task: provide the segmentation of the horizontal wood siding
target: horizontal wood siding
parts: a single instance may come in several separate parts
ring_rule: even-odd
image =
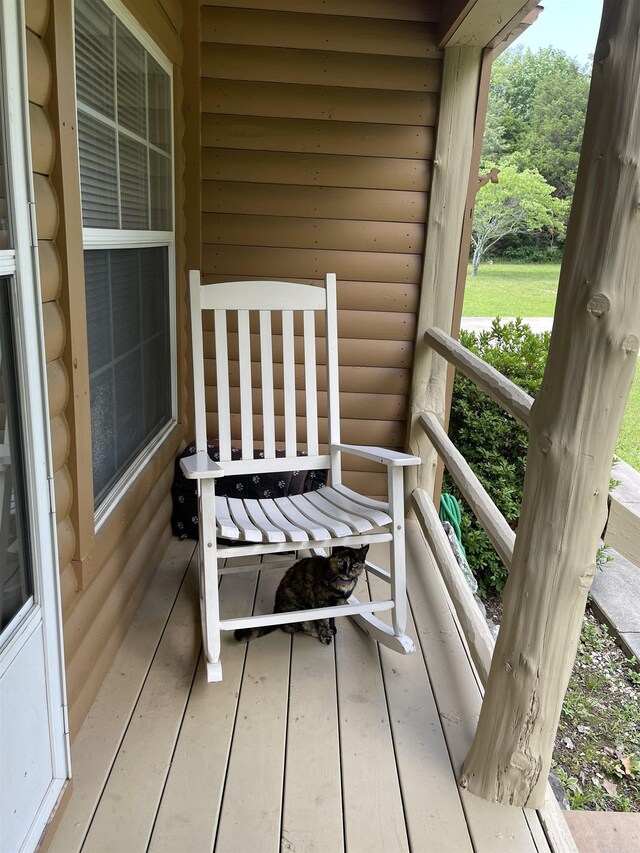
[[[175,457],[183,430],[178,428],[138,476],[102,528],[94,535],[92,526],[89,551],[79,554],[77,511],[83,484],[81,472],[77,473],[73,436],[73,398],[71,345],[77,328],[70,320],[69,303],[82,278],[81,225],[77,168],[73,187],[69,180],[69,150],[77,158],[74,103],[60,104],[64,96],[72,98],[74,69],[71,47],[72,0],[30,0],[26,4],[28,60],[29,108],[45,348],[57,522],[60,582],[63,615],[65,655],[71,735],[75,736],[125,633],[170,537],[170,488]],[[180,341],[179,378],[184,385],[186,337],[184,264],[183,169],[180,65],[182,58],[179,28],[182,20],[182,4],[177,0],[131,0],[125,4],[173,62],[176,91],[176,254],[178,261],[178,332]]]
[[[206,0],[201,7],[201,262],[205,282],[268,277],[317,284],[327,271],[337,273],[343,427],[343,441],[403,447],[407,402],[441,80],[441,58],[436,39],[439,4],[412,0],[327,0],[255,0]],[[386,492],[385,474],[360,460],[345,460],[349,485],[380,496]],[[215,351],[211,327],[204,326],[209,433],[215,433]],[[281,392],[275,398],[277,439],[284,438],[284,406]],[[238,429],[239,393],[232,390],[232,429]],[[261,437],[260,396],[255,395],[256,441]],[[252,351],[258,353],[257,328],[252,324]],[[282,371],[275,370],[275,388],[283,388]],[[230,382],[238,387],[239,371],[234,363]],[[281,360],[281,338],[275,337],[274,351]],[[321,394],[319,413],[324,419],[327,405]],[[303,374],[298,368],[296,383],[303,388]],[[257,379],[260,365],[253,363],[252,372]],[[296,336],[296,349],[301,354],[302,341]],[[321,425],[320,440],[326,440],[326,429]],[[232,338],[230,358],[237,358]]]

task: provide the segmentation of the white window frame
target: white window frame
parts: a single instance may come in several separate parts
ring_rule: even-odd
[[[173,231],[160,231],[83,227],[83,250],[166,247],[168,251],[168,285],[170,352],[171,411],[170,419],[152,438],[121,474],[94,513],[95,532],[99,530],[127,491],[135,479],[175,428],[178,422],[176,286],[175,219],[174,79],[172,63],[143,29],[133,15],[117,0],[95,0],[103,3],[131,33],[134,37],[168,75],[170,82],[170,141],[171,187],[170,204]],[[99,115],[101,121],[120,130],[120,125]],[[76,104],[76,111],[91,115],[92,111]],[[137,138],[135,134],[131,134],[124,128],[125,135]],[[74,70],[76,61],[74,52]]]

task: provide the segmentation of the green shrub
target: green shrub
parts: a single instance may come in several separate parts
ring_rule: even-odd
[[[456,373],[449,429],[449,434],[513,529],[517,526],[522,498],[528,443],[528,432],[461,373]],[[535,398],[540,387],[549,348],[550,333],[536,334],[520,320],[503,324],[498,317],[493,323],[491,331],[479,333],[461,332],[460,341]],[[499,557],[450,477],[446,474],[443,488],[460,499],[463,507],[462,536],[469,563],[478,581],[481,593],[504,588],[507,572]]]

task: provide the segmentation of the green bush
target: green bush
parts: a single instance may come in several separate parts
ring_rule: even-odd
[[[513,529],[517,526],[522,498],[528,443],[528,432],[461,373],[456,373],[448,433]],[[493,323],[491,331],[479,333],[462,331],[460,337],[462,343],[534,397],[540,388],[549,347],[550,333],[536,334],[519,319],[510,323],[502,323],[498,317]],[[501,591],[506,581],[507,572],[486,535],[450,477],[446,474],[443,488],[460,499],[463,507],[462,534],[468,560],[483,593],[492,590]]]

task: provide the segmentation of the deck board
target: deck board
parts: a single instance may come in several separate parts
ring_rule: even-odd
[[[417,623],[418,637],[434,692],[456,779],[459,778],[464,759],[471,745],[481,706],[481,693],[477,682],[471,673],[471,664],[458,630],[456,622],[447,602],[443,583],[434,570],[424,565],[433,558],[425,549],[421,532],[415,524],[407,524],[408,568],[411,606]],[[496,853],[516,851],[520,853],[534,853],[536,849],[523,809],[487,802],[463,789],[461,798],[474,848],[479,853]]]
[[[323,646],[318,640],[297,633],[293,636],[292,649],[282,836],[284,850],[323,853],[328,850],[339,853],[344,850],[341,785],[340,748],[337,703],[336,666],[334,647]]]
[[[248,851],[274,852],[280,850],[280,838],[288,696],[291,635],[278,630],[249,643],[246,660],[216,842],[216,850],[222,853],[244,853]],[[283,571],[275,569],[260,574],[254,614],[262,614],[272,611],[275,592]]]
[[[200,652],[200,644],[193,630],[197,617],[197,575],[194,566],[190,566],[179,593],[119,752],[108,779],[83,847],[85,853],[120,853],[146,850],[192,684],[194,672]]]
[[[73,794],[58,826],[50,847],[50,853],[67,853],[81,848],[131,716],[194,550],[194,542],[172,539],[150,587],[117,654],[113,664],[85,721],[74,741],[72,749]]]
[[[194,571],[180,584],[192,546],[173,541],[100,695],[73,746],[74,790],[50,848],[58,853],[94,851],[189,853],[268,851],[376,853],[411,851],[518,853],[549,850],[536,812],[488,804],[458,787],[457,777],[476,724],[481,694],[455,621],[417,527],[407,525],[410,603],[409,633],[420,642],[417,654],[402,657],[376,645],[349,620],[339,620],[335,647],[323,647],[317,640],[276,631],[245,646],[223,637],[223,683],[207,685],[200,650],[200,629]],[[282,568],[265,571],[225,575],[221,582],[221,604],[226,616],[250,611],[258,582],[254,613],[270,611]],[[370,578],[372,595],[383,591],[383,581]],[[386,565],[386,555],[373,553],[375,563]],[[357,594],[366,599],[369,590],[364,582]]]
[[[444,853],[470,853],[473,849],[460,799],[460,790],[455,780],[434,697],[421,653],[401,656],[380,646],[380,654],[408,832],[412,853],[429,853],[434,850]],[[383,597],[388,584],[370,575],[369,581],[372,597]],[[415,640],[417,631],[409,608],[406,632]],[[374,552],[373,561],[379,565],[386,565],[387,561]],[[378,547],[379,551],[389,548],[383,545]],[[380,614],[388,620],[390,614]]]
[[[149,850],[153,853],[194,853],[213,849],[232,739],[247,647],[225,634],[222,641],[224,662],[223,681],[212,690],[207,682],[204,660],[201,656],[176,749],[153,831]],[[227,618],[251,611],[256,591],[256,572],[223,577],[220,587],[222,617]]]
[[[340,719],[345,831],[346,848],[352,853],[367,853],[371,851],[409,851],[406,827],[377,645],[349,620],[344,619],[339,622],[336,644],[339,713]],[[369,598],[365,583],[361,581],[356,589],[356,597],[363,601]]]

